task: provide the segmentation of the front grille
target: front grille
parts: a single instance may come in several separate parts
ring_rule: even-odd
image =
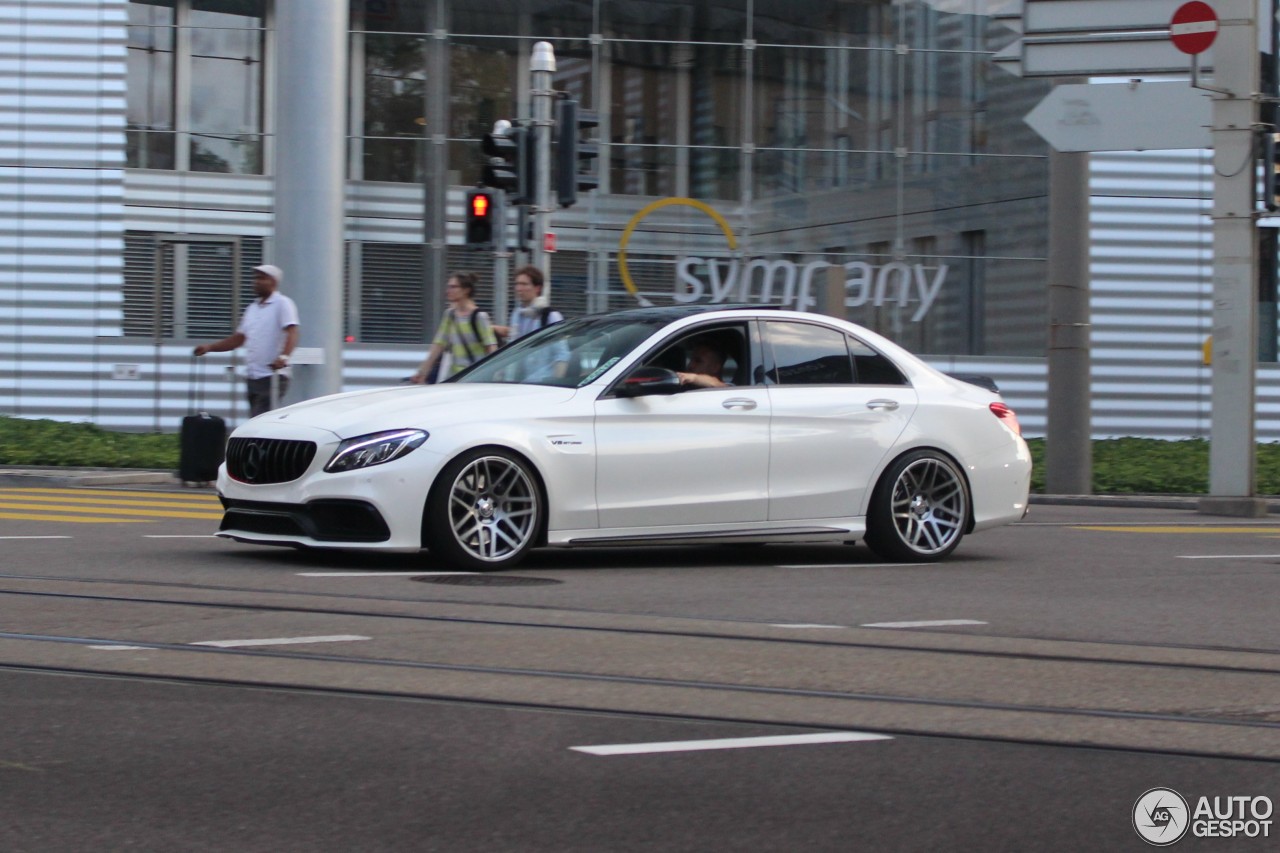
[[[292,440],[233,437],[228,443],[226,457],[227,472],[233,479],[250,484],[270,484],[288,482],[299,478],[307,470],[316,453],[316,446],[313,442]]]

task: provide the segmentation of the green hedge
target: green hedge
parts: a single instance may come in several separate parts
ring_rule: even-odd
[[[88,423],[67,423],[50,420],[33,420],[0,416],[0,465],[21,466],[52,466],[169,469],[177,468],[178,459],[178,438],[176,434],[132,433],[109,431]]]
[[[1093,441],[1093,493],[1098,494],[1205,494],[1208,487],[1209,442],[1201,438],[1176,441],[1129,437]],[[1280,444],[1258,444],[1256,459],[1257,494],[1280,495]],[[1033,492],[1044,492],[1045,439],[1030,439],[1028,443],[1033,457]]]
[[[178,463],[178,439],[176,434],[152,434],[113,432],[90,424],[0,417],[0,465],[21,466],[56,466],[173,469]],[[1174,441],[1138,438],[1121,438],[1093,442],[1093,489],[1095,494],[1204,494],[1208,487],[1208,441],[1201,439]],[[1280,494],[1280,444],[1260,444],[1257,455],[1257,492],[1268,495]],[[1032,487],[1035,492],[1044,491],[1044,439],[1029,439],[1034,464]]]

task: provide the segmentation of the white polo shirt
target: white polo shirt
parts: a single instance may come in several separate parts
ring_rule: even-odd
[[[251,379],[269,377],[273,372],[270,366],[281,353],[285,342],[285,331],[288,327],[299,325],[299,316],[295,303],[288,297],[275,291],[264,301],[257,298],[247,306],[237,331],[245,335],[245,353],[247,376]],[[291,371],[287,367],[279,371],[280,375],[289,376]]]

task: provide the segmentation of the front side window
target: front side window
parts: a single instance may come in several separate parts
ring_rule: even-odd
[[[727,385],[742,386],[753,384],[750,368],[749,347],[746,327],[742,323],[720,326],[700,327],[680,336],[677,340],[663,346],[644,360],[644,366],[659,367],[678,372],[708,375]],[[694,384],[692,388],[712,386]]]

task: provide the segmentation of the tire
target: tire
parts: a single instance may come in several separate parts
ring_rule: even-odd
[[[521,561],[538,540],[545,515],[545,503],[537,480],[526,462],[511,452],[496,448],[481,448],[462,454],[443,469],[428,499],[424,522],[425,544],[432,552],[454,566],[471,571],[494,571],[510,568]]]
[[[866,544],[883,559],[898,562],[931,562],[940,560],[955,550],[964,534],[969,516],[969,494],[965,479],[953,461],[936,451],[918,450],[907,454],[895,461],[885,473],[873,494],[867,518]]]

